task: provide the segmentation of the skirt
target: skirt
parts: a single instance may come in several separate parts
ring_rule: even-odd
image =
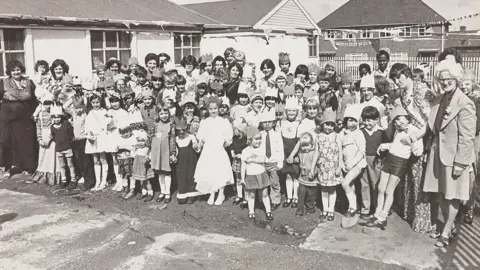
[[[153,137],[151,144],[151,165],[152,169],[156,171],[171,172],[170,160],[169,143],[168,137],[163,138]]]
[[[55,185],[60,183],[61,176],[55,149],[55,142],[52,141],[48,148],[39,147],[39,153],[38,166],[36,172],[32,176],[32,182],[43,183],[50,185]]]
[[[121,175],[131,175],[133,170],[133,163],[134,159],[132,158],[129,158],[125,159],[119,159],[118,162],[118,173]]]
[[[86,154],[107,153],[112,153],[116,152],[114,145],[117,141],[112,141],[112,137],[106,134],[102,134],[98,135],[92,140],[87,139],[86,145],[85,148],[85,152]]]
[[[133,162],[132,175],[131,179],[140,181],[144,181],[149,179],[154,178],[154,173],[150,165],[147,161],[147,158],[143,156],[136,156]]]
[[[468,200],[470,197],[470,178],[473,173],[470,165],[465,169],[458,179],[453,179],[452,175],[453,171],[453,167],[442,164],[438,150],[438,135],[433,142],[426,166],[425,177],[425,182],[423,188],[424,192],[442,193],[447,200],[457,199],[462,200]]]
[[[232,168],[233,172],[237,173],[241,173],[241,159],[237,158],[233,158],[232,163]]]
[[[176,177],[178,188],[177,199],[184,199],[190,197],[198,196],[198,192],[196,190],[196,184],[194,180],[195,169],[197,164],[198,158],[198,154],[194,150],[192,146],[192,142],[190,142],[188,146],[184,147],[178,147],[178,152],[176,168]]]
[[[247,190],[253,190],[265,188],[271,185],[272,183],[270,177],[266,174],[268,173],[264,172],[258,175],[246,175],[245,180],[245,186]]]
[[[283,174],[287,174],[291,176],[294,179],[298,179],[300,175],[300,168],[298,163],[287,163],[285,159],[283,166],[282,171]],[[282,137],[283,138],[284,148],[285,158],[286,160],[295,147],[298,141],[298,138],[288,138]]]
[[[389,174],[394,175],[400,178],[403,178],[407,172],[409,168],[409,161],[410,160],[399,157],[393,155],[389,153],[388,153],[382,168],[382,171]]]

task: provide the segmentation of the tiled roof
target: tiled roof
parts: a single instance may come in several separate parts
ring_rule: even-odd
[[[198,24],[218,24],[220,23],[167,0],[80,0],[54,0],[1,0],[0,9],[0,14],[17,14],[42,17],[69,17],[91,19],[127,20],[138,21],[163,21],[173,23]]]
[[[398,25],[396,24],[414,24],[438,22],[445,20],[444,18],[426,4],[420,0],[351,0],[317,23],[320,28],[341,28],[367,26]]]
[[[253,26],[277,6],[283,0],[229,0],[231,1],[209,2],[184,5],[184,6],[201,14],[225,24],[249,26]]]

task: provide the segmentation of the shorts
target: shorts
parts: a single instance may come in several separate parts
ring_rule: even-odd
[[[72,149],[68,149],[60,152],[56,152],[56,154],[58,158],[63,157],[69,158],[73,157],[73,153]]]
[[[385,159],[382,169],[383,172],[391,174],[396,176],[400,178],[403,178],[407,172],[409,168],[409,159],[406,159],[392,155],[392,154],[388,153]]]

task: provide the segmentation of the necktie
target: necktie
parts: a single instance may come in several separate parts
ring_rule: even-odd
[[[267,131],[266,140],[266,157],[269,158],[271,157],[271,145],[269,131]]]

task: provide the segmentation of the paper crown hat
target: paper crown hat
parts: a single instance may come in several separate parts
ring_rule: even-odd
[[[360,88],[375,88],[375,80],[373,75],[367,75],[363,77],[362,78],[360,84]]]
[[[382,48],[380,48],[378,52],[383,52],[381,51],[386,52],[390,57],[391,53],[391,52],[390,48],[384,47]]]
[[[139,63],[138,59],[135,57],[131,57],[128,61],[128,65],[138,65]]]
[[[238,61],[242,61],[246,59],[245,54],[245,53],[240,51],[236,51],[233,55],[234,59]]]
[[[277,115],[281,113],[282,115],[285,111],[285,105],[281,104],[282,103],[277,103],[275,106],[275,114]]]
[[[73,79],[71,75],[67,74],[65,74],[62,79],[63,83],[66,85],[72,85],[73,83]]]
[[[187,128],[188,127],[186,119],[183,117],[175,117],[174,121],[175,125],[175,129],[179,130],[183,130]]]
[[[201,63],[212,62],[213,60],[213,55],[209,53],[210,54],[205,54],[200,57]]]
[[[126,79],[126,75],[122,73],[117,73],[119,74],[115,75],[113,79],[115,83],[120,80],[124,80]]]
[[[283,90],[284,95],[287,96],[293,96],[295,93],[295,86],[293,85],[287,85]]]
[[[330,108],[329,108],[323,112],[323,115],[321,123],[331,122],[336,123],[336,120],[337,116],[335,111],[334,111]]]
[[[141,94],[140,94],[142,98],[153,97],[153,90],[149,89],[144,89],[146,90],[142,90]],[[164,98],[165,100],[165,97]]]
[[[55,105],[50,108],[50,115],[63,115],[63,108],[61,106]]]
[[[113,87],[115,84],[113,79],[109,77],[105,79],[104,81],[104,85],[105,89],[107,87]]]
[[[336,69],[336,65],[335,62],[330,60],[331,61],[327,61],[324,66],[324,70],[325,69],[328,67],[334,67],[332,68]]]
[[[241,118],[238,118],[233,121],[233,125],[235,128],[243,133],[246,133],[247,125],[247,124],[244,118],[240,117]]]
[[[282,79],[286,80],[287,78],[285,74],[281,72],[279,73],[278,73],[275,79],[275,81],[277,81],[281,79]]]
[[[263,103],[264,99],[263,96],[259,94],[255,94],[250,97],[249,95],[250,99],[251,104],[252,103],[257,100],[261,100]]]
[[[266,97],[272,97],[277,98],[278,96],[278,89],[275,87],[269,87],[266,89],[265,96]]]
[[[157,78],[162,78],[165,71],[163,68],[161,68],[153,70],[152,75],[150,76]]]
[[[429,63],[428,63],[422,62],[424,63],[421,63],[415,68],[418,69],[422,70],[425,76],[429,74],[430,72],[430,67],[431,67]]]
[[[133,92],[132,88],[128,85],[127,85],[122,89],[121,94],[121,96],[124,98],[132,94],[133,94]]]
[[[341,82],[344,83],[352,83],[353,81],[353,77],[351,73],[347,72],[341,74]]]
[[[192,92],[188,92],[190,93],[186,93],[182,98],[181,103],[180,101],[180,106],[183,106],[189,103],[193,103],[191,104],[196,105],[197,103],[195,94]]]
[[[223,89],[223,85],[220,83],[216,81],[211,81],[209,85],[211,90],[218,91],[224,90]]]
[[[246,131],[247,139],[251,139],[257,135],[261,133],[260,132],[256,127],[252,126],[250,126],[250,125],[246,127]]]
[[[284,52],[280,52],[279,55],[279,62],[280,64],[285,63],[291,63],[290,59],[289,54]]]
[[[215,96],[211,96],[207,98],[206,97],[205,104],[207,107],[210,103],[214,103],[218,105],[216,106],[220,106],[222,104],[222,100],[219,98]]]
[[[271,109],[269,110],[265,108],[263,112],[261,114],[260,118],[260,122],[264,122],[275,121],[276,119],[275,113],[275,109]]]
[[[73,98],[73,107],[76,108],[83,108],[85,107],[84,100],[82,96],[76,96],[76,94]]]
[[[108,70],[105,72],[105,78],[112,78],[113,80],[114,74],[112,71]]]
[[[50,91],[46,90],[44,90],[44,92],[43,90],[39,96],[39,99],[41,102],[42,103],[46,101],[53,101],[54,99],[53,95]]]
[[[208,80],[208,77],[202,74],[203,75],[198,76],[196,80],[196,84],[197,86],[201,84],[202,83],[203,83],[207,84]]]
[[[408,112],[404,109],[404,107],[400,105],[396,105],[389,113],[390,119],[391,120],[393,121],[396,117],[403,116],[408,116]]]
[[[344,114],[344,118],[352,118],[357,120],[358,121],[360,120],[361,116],[362,109],[362,105],[358,104],[348,104],[346,108]]]
[[[74,76],[76,77],[73,77],[73,82],[72,80],[73,85],[82,85],[82,81],[78,76]]]
[[[238,90],[237,94],[248,94],[247,90],[249,87],[247,83],[243,81],[242,80],[239,84]]]
[[[308,72],[310,73],[314,73],[319,74],[319,73],[321,69],[317,64],[311,63],[308,66]]]
[[[98,81],[96,86],[97,90],[99,88],[105,88],[105,84],[104,81]]]
[[[290,96],[285,99],[285,110],[300,110],[301,108],[301,107],[298,100],[295,96]]]

